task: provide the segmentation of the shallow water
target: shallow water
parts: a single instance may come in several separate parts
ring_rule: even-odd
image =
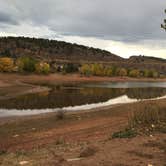
[[[53,87],[48,91],[20,96],[12,99],[4,100],[0,100],[0,117],[11,116],[15,116],[30,115],[42,113],[51,112],[57,111],[61,109],[68,111],[73,111],[84,110],[101,107],[106,106],[123,103],[127,103],[136,102],[140,100],[156,100],[162,98],[166,98],[166,82],[153,83],[147,82],[116,82],[112,83],[104,82],[102,83],[75,84],[69,85],[61,85]]]

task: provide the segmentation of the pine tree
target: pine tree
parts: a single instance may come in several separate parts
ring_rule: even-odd
[[[161,23],[161,28],[163,28],[166,32],[166,19],[164,19],[164,23],[162,25]],[[165,8],[165,12],[166,14],[166,10]]]

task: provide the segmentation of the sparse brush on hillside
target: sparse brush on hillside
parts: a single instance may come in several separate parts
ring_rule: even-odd
[[[120,61],[124,59],[120,57],[107,51],[90,47],[82,46],[84,45],[73,44],[61,41],[52,40],[44,39],[39,39],[23,37],[1,37],[0,40],[0,56],[8,56],[14,58],[16,58],[21,57],[25,55],[33,57],[37,59],[39,59],[49,61],[54,61],[58,59],[65,60],[69,60],[73,61],[78,60],[78,61],[82,60],[93,61],[102,61],[100,60],[109,61]]]

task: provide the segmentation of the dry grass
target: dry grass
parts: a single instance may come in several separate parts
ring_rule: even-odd
[[[147,132],[157,131],[159,132],[166,133],[166,108],[164,105],[160,105],[154,102],[149,102],[145,105],[138,105],[136,106],[134,111],[130,114],[129,118],[128,123],[129,128],[138,128]]]
[[[139,134],[148,134],[148,135],[154,132],[166,133],[166,108],[165,104],[159,104],[158,102],[150,101],[144,104],[140,102],[140,103],[135,104],[135,106],[130,112],[128,116],[128,125],[125,129],[118,132],[116,132],[112,134],[112,138],[131,138],[136,136]]]

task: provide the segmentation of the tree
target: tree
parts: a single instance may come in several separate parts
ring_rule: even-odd
[[[14,62],[12,58],[4,57],[2,58],[0,58],[0,71],[3,72],[9,72],[13,71],[14,66]]]
[[[104,75],[107,76],[111,77],[112,75],[113,77],[113,72],[112,67],[105,67],[104,71]]]
[[[88,64],[84,64],[80,67],[79,72],[82,74],[88,76],[92,75],[91,68],[92,67]]]
[[[35,70],[35,66],[37,62],[36,60],[30,57],[22,57],[17,60],[18,71],[23,72],[34,72]]]
[[[144,70],[144,77],[155,78],[159,77],[159,73],[157,71],[153,70],[146,70],[148,69]]]
[[[166,19],[164,19],[164,23],[162,24],[161,25],[161,29],[162,27],[165,31],[166,29]],[[166,14],[166,9],[165,12]]]
[[[139,70],[135,69],[134,69],[130,71],[129,74],[130,77],[139,77],[140,75],[140,74]]]
[[[118,70],[118,74],[117,72],[118,76],[127,76],[127,70],[125,68],[121,68],[119,69]]]
[[[96,63],[91,65],[91,70],[92,74],[96,76],[100,76],[104,75],[104,66],[102,64],[98,64]]]
[[[78,65],[76,65],[71,63],[67,63],[69,64],[65,64],[63,68],[63,72],[67,73],[71,73],[79,71],[78,70]]]
[[[50,65],[48,63],[44,62],[40,62],[36,64],[35,67],[36,72],[40,74],[48,74],[50,71]]]

